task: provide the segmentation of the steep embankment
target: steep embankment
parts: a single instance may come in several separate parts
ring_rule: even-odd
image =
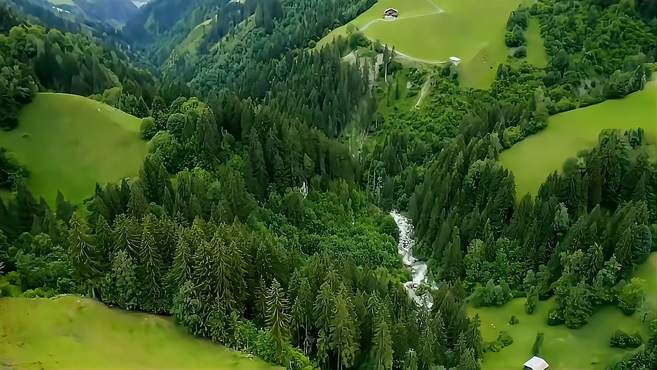
[[[140,138],[139,133],[141,120],[117,109],[96,101],[80,96],[65,94],[42,93],[37,95],[33,102],[20,111],[18,128],[8,132],[0,132],[0,145],[15,153],[18,159],[30,172],[27,184],[36,196],[42,196],[51,203],[54,199],[60,189],[67,199],[77,202],[92,194],[96,183],[114,182],[128,176],[137,174],[147,150],[147,143]]]

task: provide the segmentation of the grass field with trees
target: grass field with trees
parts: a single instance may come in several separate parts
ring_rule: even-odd
[[[500,154],[499,159],[504,166],[513,172],[517,189],[518,199],[527,193],[536,194],[540,186],[552,172],[561,170],[566,159],[576,156],[578,152],[595,147],[601,130],[610,129],[629,129],[644,128],[646,137],[647,148],[653,157],[657,154],[657,82],[651,81],[645,89],[618,100],[608,100],[602,103],[561,113],[550,117],[546,128],[538,133],[526,138]]]
[[[115,368],[128,369],[146,368],[157,369],[198,369],[202,368],[225,369],[263,370],[277,368],[260,360],[190,335],[167,318],[155,315],[131,312],[110,308],[94,300],[73,295],[50,298],[0,298],[0,365],[17,369],[42,369],[46,370],[68,368],[101,369]]]
[[[0,119],[0,128],[22,131],[18,113],[39,93],[57,91],[87,96],[142,119],[140,137],[151,141],[137,176],[97,186],[91,196],[71,204],[58,196],[54,206],[34,197],[17,172],[33,168],[0,149],[0,187],[16,191],[0,202],[0,293],[3,297],[48,298],[65,294],[89,297],[124,310],[167,315],[190,334],[295,370],[324,369],[426,370],[436,368],[474,370],[494,364],[495,345],[520,344],[503,367],[516,368],[531,354],[557,347],[571,334],[588,333],[596,340],[589,347],[600,354],[605,336],[608,354],[628,354],[628,358],[594,354],[585,360],[618,370],[657,369],[657,321],[643,296],[656,286],[632,277],[655,275],[643,267],[657,248],[657,168],[644,149],[653,142],[644,129],[603,131],[594,145],[563,164],[564,171],[549,175],[535,196],[518,197],[514,175],[498,161],[501,153],[545,130],[552,116],[642,91],[657,61],[657,0],[538,0],[510,10],[491,35],[507,53],[487,89],[465,89],[465,79],[482,80],[490,70],[487,50],[459,67],[400,62],[403,56],[357,32],[319,49],[317,41],[376,5],[376,0],[193,0],[158,0],[140,10],[122,31],[128,45],[107,45],[108,37],[98,40],[32,25],[0,6],[0,31]],[[498,2],[445,0],[445,13],[475,7],[479,26],[471,16],[456,25],[480,30],[489,21],[486,7]],[[414,280],[425,271],[432,284],[416,287],[398,252],[411,249],[407,225],[391,215],[395,209],[413,221]],[[217,14],[211,29],[190,37],[192,53],[170,54],[197,25]],[[540,32],[547,63],[542,67],[527,63],[529,48]],[[483,307],[505,307],[485,319],[499,327],[515,323],[499,340],[482,324]],[[406,5],[425,11],[437,3],[415,0],[398,4],[403,16],[414,14]],[[373,22],[367,30],[431,18],[418,13],[416,18]],[[611,333],[597,323],[599,316],[624,326]],[[434,305],[417,305],[416,294],[421,294]],[[469,306],[482,310],[482,318],[468,314]],[[571,357],[547,359],[558,367]],[[537,337],[535,352],[522,347]],[[464,73],[470,63],[482,74]],[[550,325],[539,338],[534,330]],[[520,306],[535,316],[523,318]],[[440,39],[433,31],[426,39]]]
[[[462,59],[461,72],[461,82],[465,87],[488,88],[495,78],[498,64],[503,63],[510,53],[505,44],[505,25],[509,16],[523,1],[519,0],[497,0],[484,2],[473,0],[458,1],[452,0],[415,0],[411,1],[385,0],[378,2],[371,8],[348,24],[336,29],[319,42],[320,46],[337,37],[347,35],[349,28],[354,26],[362,31],[368,38],[379,41],[412,58],[432,62],[447,61],[449,57],[456,56]],[[399,10],[401,16],[395,21],[386,21],[382,19],[383,11],[390,6]]]
[[[477,314],[481,320],[482,337],[485,343],[496,343],[495,347],[488,345],[489,350],[484,356],[482,370],[504,370],[515,364],[522,364],[533,355],[532,347],[539,332],[544,334],[543,344],[540,349],[540,355],[548,361],[552,367],[559,369],[605,369],[610,364],[620,360],[633,349],[609,348],[610,339],[618,328],[628,334],[640,333],[644,340],[647,338],[646,326],[642,317],[648,308],[654,309],[657,298],[657,253],[653,253],[649,260],[637,268],[635,276],[643,280],[646,297],[646,309],[629,316],[617,308],[609,306],[601,309],[592,316],[589,324],[582,328],[574,330],[562,326],[551,326],[546,323],[550,308],[554,305],[554,299],[538,302],[536,309],[532,314],[528,314],[525,309],[526,298],[517,298],[500,307],[488,307],[468,308],[471,315]],[[513,343],[503,347],[498,339],[501,332],[505,332],[513,339]],[[512,316],[516,318],[518,322],[514,324],[509,323]],[[655,318],[653,313],[648,320]]]
[[[19,116],[19,125],[15,130],[0,133],[0,146],[7,148],[29,172],[27,184],[35,195],[42,196],[53,205],[58,189],[68,199],[78,202],[93,194],[95,184],[118,181],[125,177],[137,174],[147,150],[147,143],[141,139],[139,133],[141,120],[120,110],[94,100],[75,95],[42,93],[37,95],[33,102],[23,108]]]

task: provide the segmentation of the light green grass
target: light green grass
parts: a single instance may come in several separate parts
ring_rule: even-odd
[[[540,24],[537,18],[530,17],[528,28],[525,34],[527,45],[527,61],[531,64],[540,68],[544,68],[547,64],[547,54],[544,45],[544,41],[540,32]]]
[[[109,308],[98,302],[76,296],[66,296],[53,299],[0,298],[0,367],[14,369],[205,369],[274,369],[274,367],[257,359],[250,359],[243,354],[189,335],[167,318],[148,314],[134,313]]]
[[[510,14],[523,0],[381,0],[350,23],[360,29],[366,27],[363,33],[371,39],[378,40],[413,58],[429,61],[447,61],[449,57],[456,56],[464,60],[460,68],[462,76],[462,84],[469,87],[487,88],[494,79],[498,64],[506,60],[508,51],[504,43],[505,26]],[[393,7],[399,10],[401,16],[395,21],[381,21],[384,8]],[[321,46],[339,35],[345,35],[349,26],[345,25],[333,31],[318,44]],[[434,4],[443,9],[443,13],[437,14]]]
[[[74,5],[74,4],[73,0],[48,0],[48,2],[54,5]]]
[[[172,54],[178,57],[182,57],[186,55],[195,56],[197,55],[201,44],[213,27],[213,23],[216,22],[216,18],[210,18],[194,27],[185,38],[174,50]]]
[[[105,104],[83,97],[65,94],[41,93],[36,96],[35,100],[20,112],[18,128],[8,132],[0,132],[0,145],[15,153],[20,162],[31,172],[27,184],[36,196],[42,196],[51,203],[55,198],[57,190],[61,190],[67,199],[77,202],[92,194],[96,182],[103,184],[137,174],[147,150],[147,143],[140,139],[139,131],[141,120]]]
[[[593,148],[597,143],[600,132],[605,129],[619,129],[623,130],[641,127],[645,130],[651,153],[657,153],[657,82],[651,81],[645,89],[618,100],[609,100],[599,104],[566,112],[550,117],[548,125],[544,130],[523,140],[501,154],[499,159],[504,166],[512,171],[515,177],[518,199],[527,193],[536,194],[540,186],[552,171],[560,170],[567,159],[576,156],[579,151]]]
[[[514,343],[498,352],[489,352],[484,355],[482,370],[493,370],[520,369],[525,361],[532,357],[531,351],[537,332],[543,332],[545,336],[541,355],[550,363],[550,369],[566,370],[587,369],[602,369],[627,355],[629,351],[609,347],[609,339],[617,328],[629,333],[641,332],[645,338],[646,325],[641,322],[641,315],[626,316],[616,307],[604,307],[596,311],[586,326],[575,331],[562,326],[547,326],[546,321],[547,313],[553,305],[553,299],[539,303],[534,314],[528,316],[524,310],[525,298],[517,298],[500,308],[492,307],[474,309],[470,308],[470,314],[480,315],[482,336],[485,341],[495,341],[500,331],[506,331],[513,337]],[[657,276],[657,254],[653,254],[649,262],[642,265],[637,276],[651,280],[647,286],[655,287]],[[646,289],[649,294],[648,300],[657,300],[657,291]],[[519,319],[519,324],[513,326],[507,323],[513,314]]]

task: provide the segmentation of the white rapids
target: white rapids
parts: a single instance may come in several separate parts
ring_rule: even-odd
[[[401,256],[404,264],[411,272],[412,280],[403,284],[410,297],[415,301],[417,305],[431,307],[433,303],[430,294],[418,295],[417,290],[424,285],[434,286],[428,279],[427,274],[428,267],[426,263],[417,259],[413,255],[413,248],[415,244],[413,237],[413,226],[408,218],[398,212],[393,210],[390,214],[393,218],[399,230],[399,237],[398,252]]]

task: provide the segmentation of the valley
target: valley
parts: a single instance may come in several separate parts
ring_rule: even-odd
[[[79,369],[504,370],[510,369],[615,370],[657,370],[657,0],[45,0],[0,0],[0,369]]]

